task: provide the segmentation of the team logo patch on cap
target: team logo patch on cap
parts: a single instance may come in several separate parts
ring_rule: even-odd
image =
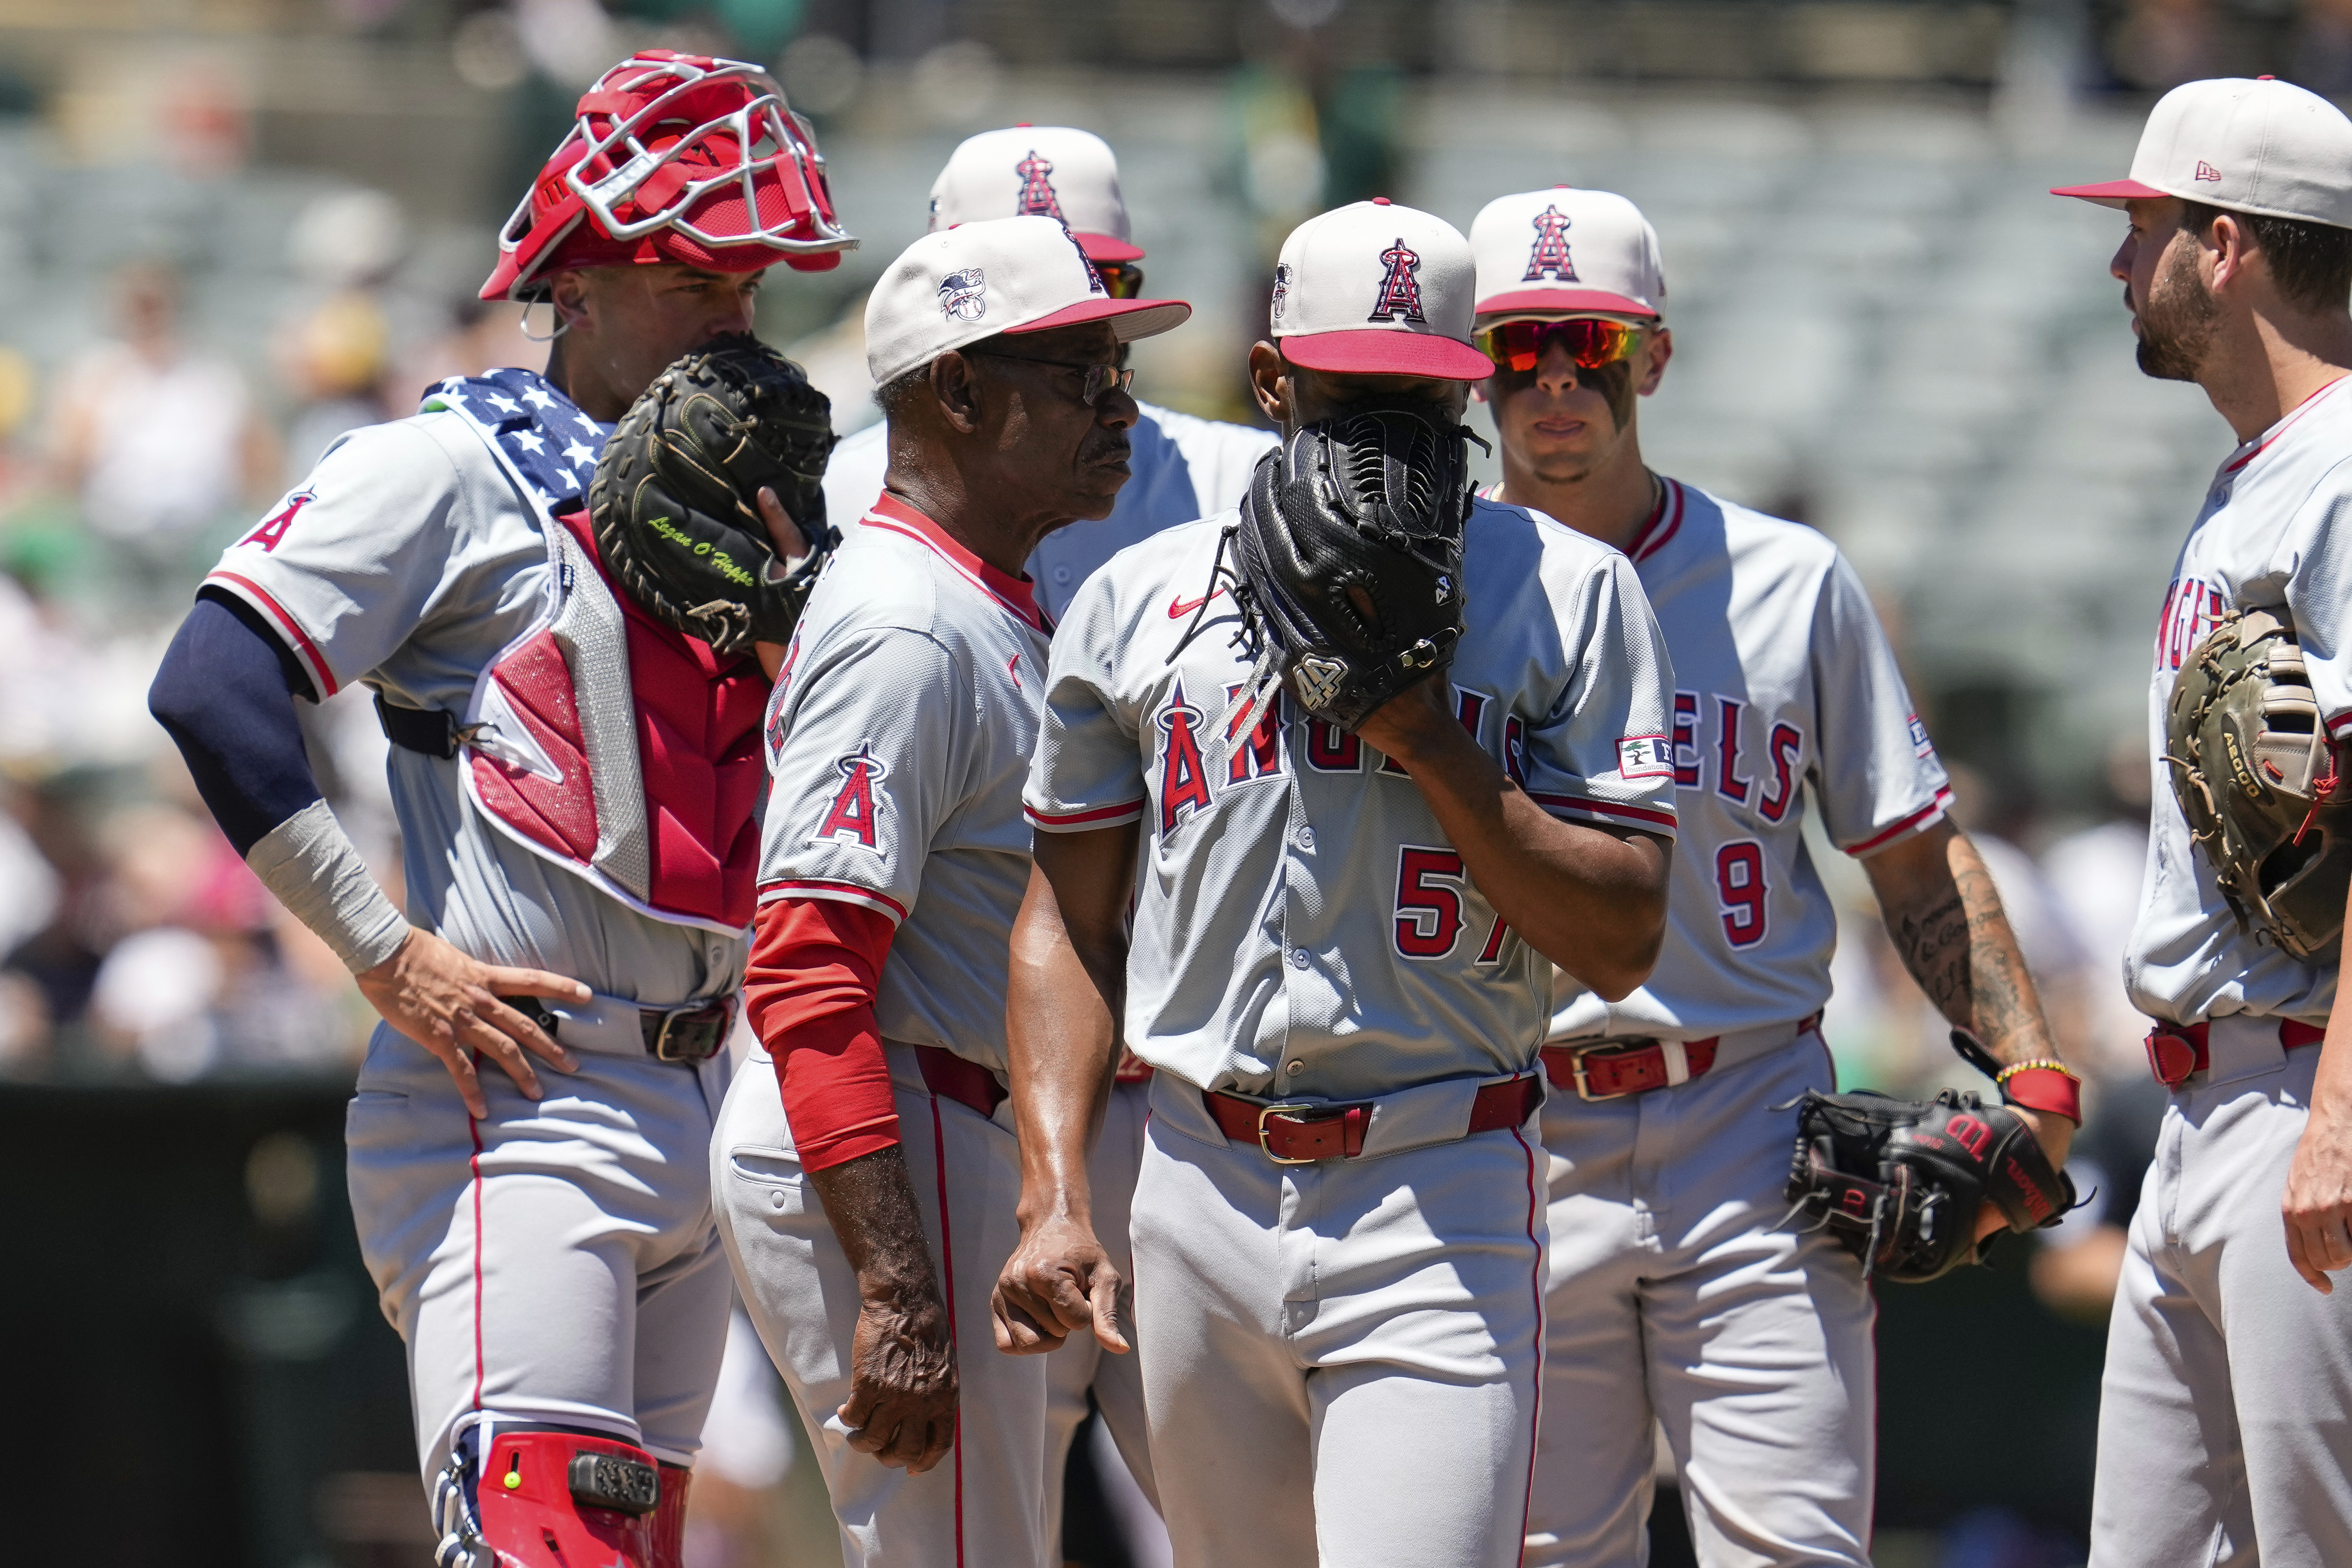
[[[1537,234],[1522,281],[1535,281],[1547,278],[1562,282],[1578,281],[1566,235],[1571,221],[1552,204],[1531,221]]]
[[[1385,267],[1375,305],[1367,319],[1373,321],[1402,320],[1418,323],[1425,322],[1417,275],[1422,258],[1399,237],[1392,246],[1381,253],[1381,259]]]
[[[1293,268],[1289,263],[1281,263],[1276,265],[1271,300],[1271,317],[1277,325],[1282,319],[1293,277]]]
[[[2193,176],[2197,181],[2218,183],[2223,178],[2221,172],[2210,163],[2200,160],[2196,164]]]
[[[1034,149],[1016,164],[1014,172],[1022,177],[1024,183],[1018,196],[1015,215],[1043,215],[1066,224],[1055,190],[1048,178],[1054,167],[1050,160],[1043,158]]]
[[[984,270],[979,267],[971,267],[945,276],[939,286],[938,292],[943,315],[962,321],[978,321],[983,318],[986,308]]]
[[[1616,742],[1619,777],[1627,780],[1671,777],[1673,772],[1670,745],[1665,736],[1636,736],[1619,738]]]

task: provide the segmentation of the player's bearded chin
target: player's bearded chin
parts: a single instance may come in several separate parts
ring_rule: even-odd
[[[2199,272],[2199,246],[2183,230],[2160,263],[2139,313],[2140,337],[2136,354],[2139,368],[2150,378],[2195,381],[2213,336],[2220,309]]]

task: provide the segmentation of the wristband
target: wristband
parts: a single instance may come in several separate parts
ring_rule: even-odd
[[[297,919],[324,941],[354,975],[373,967],[395,953],[410,931],[409,923],[381,888],[323,799],[313,802],[264,835],[246,856],[248,867]]]
[[[2063,1117],[2079,1127],[2081,1124],[2080,1079],[2062,1063],[2046,1058],[2007,1065],[1994,1079],[2006,1103]]]

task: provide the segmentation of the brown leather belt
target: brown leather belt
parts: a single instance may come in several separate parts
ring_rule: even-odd
[[[1704,1077],[1715,1065],[1722,1036],[1679,1042],[1653,1040],[1603,1040],[1588,1045],[1565,1044],[1546,1046],[1541,1053],[1545,1072],[1554,1086],[1591,1103],[1613,1100]],[[1790,1038],[1801,1036],[1819,1025],[1820,1013],[1798,1021]],[[1678,1042],[1684,1058],[1683,1077],[1675,1078],[1671,1047]]]
[[[2158,1022],[2153,1026],[2145,1041],[2152,1073],[2167,1089],[2178,1089],[2191,1074],[2210,1068],[2209,1021],[2185,1025]],[[2289,1051],[2324,1042],[2325,1029],[2290,1019],[2279,1019],[2278,1031],[2281,1047]]]
[[[1232,1141],[1255,1144],[1276,1164],[1303,1164],[1360,1156],[1373,1107],[1371,1103],[1264,1103],[1218,1092],[1203,1092],[1202,1099],[1221,1131]],[[1483,1086],[1475,1094],[1465,1135],[1521,1125],[1536,1109],[1542,1091],[1533,1073]]]
[[[1009,1094],[991,1071],[943,1049],[923,1045],[911,1046],[926,1086],[935,1095],[960,1103],[983,1117],[992,1117],[997,1107]]]

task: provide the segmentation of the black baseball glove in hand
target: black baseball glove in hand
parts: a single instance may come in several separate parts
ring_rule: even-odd
[[[1440,424],[1411,411],[1381,408],[1305,424],[1262,461],[1226,541],[1234,559],[1234,597],[1259,665],[1249,692],[1253,706],[1276,680],[1286,680],[1307,713],[1349,731],[1389,699],[1444,667],[1462,632],[1465,599],[1461,581],[1465,527],[1470,506],[1465,426]]]
[[[833,444],[829,401],[796,365],[748,334],[722,338],[667,368],[626,413],[599,460],[588,500],[602,560],[632,598],[657,619],[730,656],[750,653],[753,642],[785,643],[839,535],[826,522],[821,481]],[[801,533],[808,552],[790,571],[776,554],[756,500],[761,487],[772,488]]]
[[[1983,1203],[1995,1204],[2011,1230],[2021,1232],[2054,1225],[2076,1201],[2070,1177],[2052,1168],[2030,1126],[2004,1106],[1983,1104],[1977,1094],[1946,1090],[1930,1102],[1902,1101],[1870,1092],[1829,1095],[1809,1091],[1798,1103],[1799,1131],[1787,1193],[1790,1200],[1862,1260],[1865,1278],[1875,1275],[1901,1282],[1928,1281],[1963,1264],[1981,1260],[1975,1233]]]

